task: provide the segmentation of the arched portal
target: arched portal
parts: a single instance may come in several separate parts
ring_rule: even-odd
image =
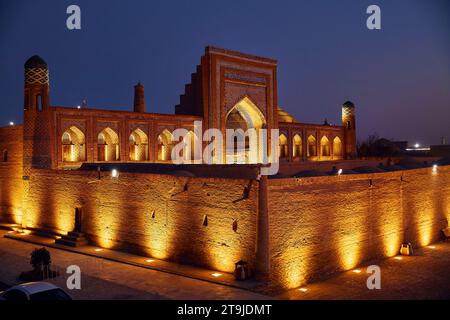
[[[293,150],[293,158],[300,158],[302,155],[302,140],[299,134],[295,134],[292,140]]]
[[[336,158],[342,158],[343,154],[343,151],[342,142],[340,138],[336,136],[333,141],[333,157]]]
[[[108,127],[104,129],[99,133],[97,141],[98,149],[98,153],[97,157],[98,161],[117,161],[120,159],[119,146],[119,137],[117,133],[112,129]]]
[[[320,153],[321,157],[328,157],[331,155],[330,152],[330,143],[329,139],[325,136],[323,136],[320,141]]]
[[[72,126],[63,132],[61,140],[62,145],[61,149],[62,155],[62,162],[80,162],[86,160],[86,153],[85,136],[83,132],[76,126]]]
[[[316,157],[317,155],[316,139],[314,136],[310,135],[307,140],[307,156],[310,157]]]
[[[133,161],[144,161],[148,160],[148,137],[141,129],[137,128],[130,134],[129,139],[129,159]]]
[[[166,129],[162,132],[162,133],[158,135],[158,160],[162,161],[166,161],[171,160],[171,154],[173,145],[172,142],[172,136],[171,132]]]
[[[279,155],[280,159],[284,159],[288,158],[289,154],[288,153],[288,140],[286,136],[287,135],[281,134],[279,137]]]
[[[228,112],[225,119],[225,128],[234,130],[234,134],[231,136],[226,136],[226,163],[258,163],[263,161],[259,156],[259,149],[263,147],[259,145],[259,129],[266,128],[266,121],[264,116],[257,106],[247,97],[246,97],[241,100],[232,108]],[[250,136],[247,131],[251,128],[256,130],[250,130],[256,134]],[[238,141],[242,141],[243,147],[236,142]]]

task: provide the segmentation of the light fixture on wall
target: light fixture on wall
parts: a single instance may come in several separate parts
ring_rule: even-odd
[[[337,172],[338,175],[342,175],[343,171],[343,169],[339,169]]]
[[[111,177],[113,178],[117,178],[119,177],[119,173],[117,169],[113,169],[111,172]]]
[[[409,256],[413,254],[413,250],[412,245],[411,243],[402,243],[400,249],[400,254],[405,256]]]
[[[438,165],[436,164],[435,163],[432,167],[432,173],[436,174],[438,169]]]
[[[307,292],[308,290],[308,288],[303,287],[298,289],[298,290],[302,292]]]
[[[14,122],[12,121],[10,121],[9,124],[10,126],[14,126]]]
[[[219,277],[223,274],[219,273],[212,273],[211,275],[214,277]]]

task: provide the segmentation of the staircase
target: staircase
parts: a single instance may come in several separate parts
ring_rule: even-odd
[[[80,246],[87,245],[88,241],[83,233],[79,232],[70,232],[66,235],[61,236],[61,238],[57,239],[56,239],[55,243],[58,244],[74,247],[78,247]]]

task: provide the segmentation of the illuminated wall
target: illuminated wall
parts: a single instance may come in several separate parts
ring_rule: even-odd
[[[28,227],[45,227],[59,230],[63,232],[71,231],[74,226],[75,207],[81,207],[83,232],[96,244],[102,247],[126,250],[147,256],[198,265],[217,270],[232,272],[234,268],[234,263],[242,259],[250,263],[254,261],[256,229],[257,184],[253,183],[248,198],[244,198],[244,190],[249,184],[249,180],[194,178],[163,175],[127,173],[121,172],[118,179],[112,179],[109,173],[103,173],[102,179],[98,180],[95,172],[44,170],[33,170],[30,182],[30,192],[26,198],[26,222]],[[233,224],[236,220],[238,229],[233,230]],[[202,224],[207,215],[207,225]]]
[[[16,125],[14,126],[0,128],[0,221],[20,224],[22,219],[22,209],[23,185],[22,180],[23,134],[23,125]]]
[[[285,179],[269,180],[269,198],[271,257],[271,269],[274,282],[286,288],[294,288],[313,280],[322,279],[338,271],[349,270],[370,259],[397,255],[402,241],[411,242],[415,246],[425,246],[439,239],[441,229],[447,226],[450,219],[450,167],[438,167],[437,173],[433,173],[431,168],[388,173],[320,177],[296,179]]]

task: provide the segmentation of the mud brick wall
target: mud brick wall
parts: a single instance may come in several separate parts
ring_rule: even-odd
[[[124,249],[147,256],[198,265],[227,272],[234,271],[234,263],[242,259],[254,264],[258,185],[253,182],[248,198],[244,198],[244,188],[249,185],[249,180],[220,179],[179,177],[166,175],[121,173],[118,179],[111,178],[110,173],[102,173],[102,178],[98,181],[96,172],[49,170],[33,170],[30,181],[30,191],[24,204],[26,214],[24,223],[29,227],[39,227],[55,229],[67,232],[74,228],[75,208],[80,207],[82,211],[82,224],[83,230],[93,243],[105,248]],[[233,224],[236,220],[237,229],[233,231]]]
[[[23,196],[22,179],[22,170],[23,148],[22,138],[23,138],[23,125],[17,125],[13,126],[0,128],[0,221],[12,223],[20,223],[22,215],[22,200]]]
[[[324,278],[338,271],[349,270],[370,259],[397,255],[402,242],[410,242],[415,246],[425,246],[440,239],[441,229],[448,226],[450,218],[450,166],[438,168],[435,174],[430,168],[387,173],[320,177],[296,179],[285,179],[269,180],[269,197],[271,257],[272,280],[284,288],[295,288],[313,280]]]

